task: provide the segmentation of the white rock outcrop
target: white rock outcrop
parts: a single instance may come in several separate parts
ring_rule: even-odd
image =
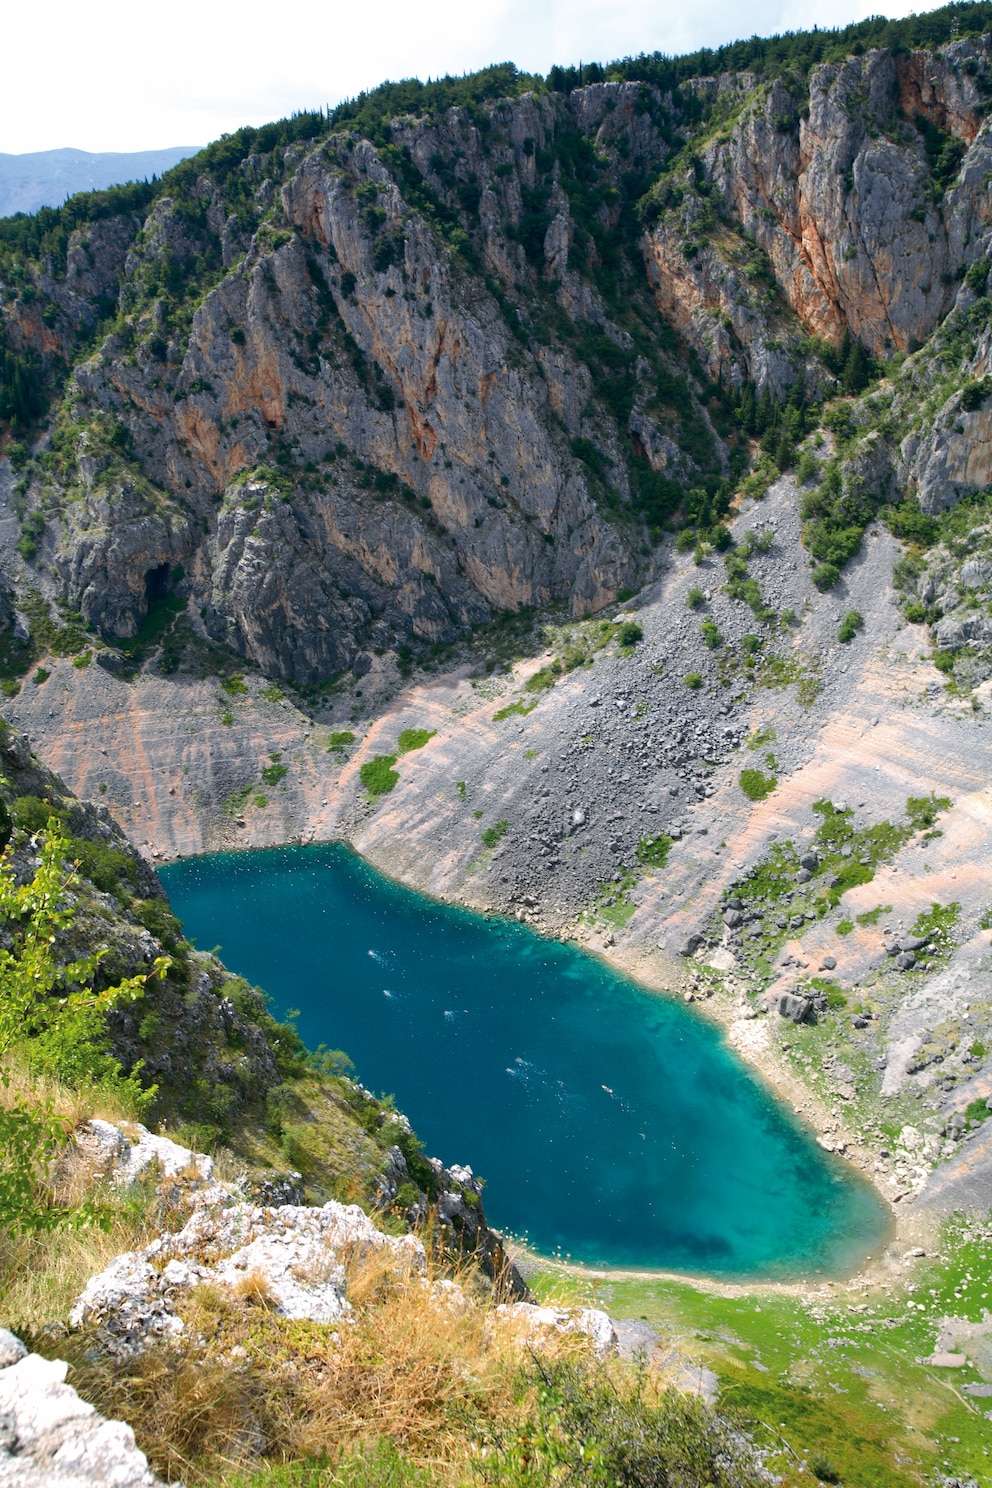
[[[198,1207],[181,1231],[159,1237],[143,1250],[123,1253],[91,1279],[69,1313],[72,1326],[98,1328],[103,1346],[119,1358],[135,1356],[157,1340],[178,1335],[184,1326],[175,1304],[181,1293],[204,1283],[240,1289],[255,1288],[284,1317],[334,1324],[348,1314],[344,1256],[385,1250],[399,1273],[423,1273],[425,1266],[424,1246],[411,1235],[394,1238],[380,1232],[361,1208],[332,1201],[319,1208],[289,1205],[271,1208],[235,1202],[220,1210],[214,1205]]]
[[[68,1364],[29,1353],[19,1339],[0,1328],[0,1485],[4,1488],[95,1488],[154,1488],[160,1481],[150,1472],[145,1455],[136,1446],[133,1430],[123,1422],[106,1420],[65,1381]]]
[[[618,1353],[618,1338],[611,1319],[603,1310],[589,1308],[560,1308],[520,1302],[499,1305],[496,1309],[497,1315],[530,1341],[537,1342],[549,1332],[584,1334],[590,1338],[597,1358],[604,1359]]]
[[[123,1186],[140,1179],[154,1164],[163,1177],[171,1179],[181,1178],[196,1186],[214,1182],[214,1163],[211,1157],[184,1147],[168,1138],[156,1135],[138,1123],[124,1129],[100,1119],[93,1118],[81,1125],[74,1134],[75,1146],[89,1161],[96,1172]]]

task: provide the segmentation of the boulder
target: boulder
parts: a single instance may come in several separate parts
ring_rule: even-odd
[[[6,1369],[11,1365],[26,1357],[28,1352],[22,1341],[5,1328],[0,1328],[0,1370]]]
[[[120,1421],[106,1420],[65,1381],[68,1364],[28,1353],[23,1344],[5,1330],[0,1330],[0,1484],[16,1488],[85,1488],[111,1484],[113,1488],[153,1488],[160,1482],[150,1471],[144,1454],[138,1449],[131,1427]]]
[[[803,1023],[809,1019],[814,1007],[813,1000],[808,997],[786,992],[780,995],[777,1000],[777,1009],[781,1017],[786,1018],[797,1024]]]
[[[569,1309],[518,1302],[499,1305],[495,1313],[533,1343],[538,1343],[551,1332],[586,1334],[592,1341],[596,1358],[605,1359],[617,1353],[618,1339],[611,1319],[604,1311],[592,1308],[573,1308]]]
[[[718,947],[708,959],[707,964],[710,968],[725,974],[737,970],[737,960],[731,951],[724,947]]]
[[[900,936],[897,944],[899,952],[915,952],[920,950],[927,945],[927,937],[909,936]]]

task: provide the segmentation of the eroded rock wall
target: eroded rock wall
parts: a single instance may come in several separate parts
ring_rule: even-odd
[[[666,210],[646,235],[646,257],[659,304],[702,355],[711,371],[769,386],[778,394],[802,366],[811,371],[799,330],[836,343],[850,333],[878,358],[913,349],[926,339],[952,304],[963,270],[986,252],[991,218],[987,183],[992,147],[982,105],[988,88],[990,45],[963,40],[938,51],[896,55],[884,49],[813,68],[806,80],[790,74],[766,86],[744,75],[725,84],[743,95],[722,125],[697,146],[694,169],[679,175],[682,201]]]

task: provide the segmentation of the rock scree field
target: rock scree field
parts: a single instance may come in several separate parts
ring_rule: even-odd
[[[33,1485],[188,1483],[243,1488],[555,1488],[562,1484],[965,1488],[992,1483],[992,734],[992,5],[965,2],[921,15],[526,75],[507,63],[458,79],[386,84],[336,108],[230,134],[153,179],[0,220],[0,1481]]]

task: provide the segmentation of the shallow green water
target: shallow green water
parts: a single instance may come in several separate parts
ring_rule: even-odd
[[[558,1250],[589,1263],[753,1276],[847,1269],[880,1240],[887,1222],[874,1192],[825,1155],[753,1079],[712,1027],[679,1003],[650,994],[575,948],[544,940],[523,927],[439,904],[390,882],[339,844],[202,857],[168,865],[160,875],[186,931],[204,948],[219,944],[226,964],[270,992],[277,1012],[296,1007],[305,1041],[345,1049],[368,1087],[393,1093],[432,1155],[470,1165],[487,1179],[486,1207],[490,1220],[550,1254]]]

